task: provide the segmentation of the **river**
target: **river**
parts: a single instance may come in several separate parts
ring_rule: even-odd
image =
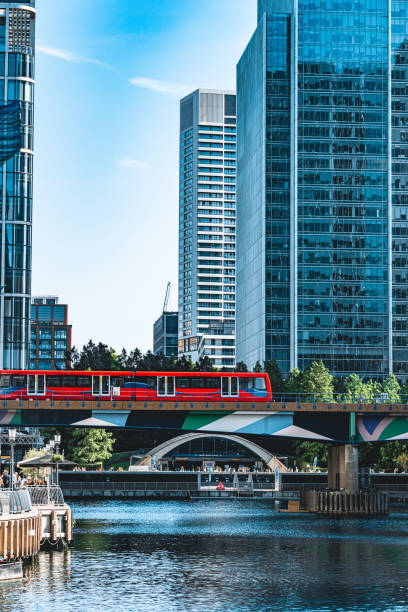
[[[107,612],[184,612],[235,612],[351,610],[408,611],[408,516],[400,512],[381,519],[327,519],[305,514],[278,513],[268,501],[225,500],[169,501],[108,501],[72,503],[76,521],[74,546],[62,552],[42,552],[36,563],[25,568],[25,577],[18,581],[0,583],[0,612]]]

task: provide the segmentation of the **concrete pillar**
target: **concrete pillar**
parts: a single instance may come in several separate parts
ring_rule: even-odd
[[[334,490],[343,489],[350,493],[355,493],[359,490],[358,467],[358,451],[357,447],[350,444],[344,445],[333,445],[329,447],[328,458],[328,488]]]

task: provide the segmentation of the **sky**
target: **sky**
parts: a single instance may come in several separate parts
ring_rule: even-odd
[[[90,339],[103,342],[117,349],[138,347],[144,351],[152,348],[152,325],[162,310],[167,281],[172,283],[169,309],[177,309],[179,99],[197,88],[235,89],[236,64],[256,26],[256,0],[72,0],[68,1],[37,0],[33,249],[33,295],[49,294],[60,296],[60,302],[69,304],[69,318],[73,328],[73,344],[79,348]]]

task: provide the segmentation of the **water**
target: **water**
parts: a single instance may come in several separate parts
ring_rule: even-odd
[[[408,611],[408,516],[401,513],[382,519],[324,519],[313,516],[277,513],[269,502],[249,500],[190,501],[108,501],[71,504],[76,520],[74,545],[66,552],[40,553],[37,565],[26,568],[24,580],[0,584],[0,612],[142,611],[147,612],[235,612],[353,610]]]

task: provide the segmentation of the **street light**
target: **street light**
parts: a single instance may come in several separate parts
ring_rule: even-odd
[[[10,445],[11,451],[10,477],[11,481],[11,488],[13,491],[14,487],[14,448],[16,441],[16,436],[17,434],[16,429],[8,429],[8,440]]]
[[[54,438],[55,448],[55,454],[58,455],[59,451],[59,446],[61,442],[61,435],[59,434],[55,434]],[[59,464],[58,458],[56,458],[56,483],[58,487],[59,485],[59,476],[58,472]]]

